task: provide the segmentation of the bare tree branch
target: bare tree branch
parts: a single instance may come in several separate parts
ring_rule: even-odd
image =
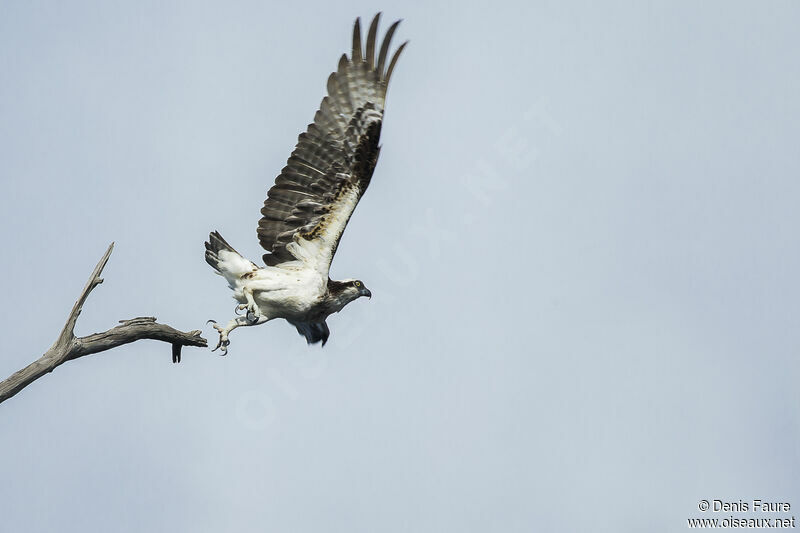
[[[142,339],[151,339],[171,343],[173,363],[180,362],[181,346],[207,347],[207,340],[201,336],[202,331],[181,332],[167,325],[157,323],[155,317],[141,317],[120,321],[120,325],[114,327],[107,331],[80,337],[74,336],[74,328],[78,317],[91,291],[104,281],[100,276],[110,256],[115,243],[111,243],[104,255],[96,266],[73,308],[58,338],[42,357],[0,382],[0,403],[11,397],[40,377],[67,361],[107,350]]]

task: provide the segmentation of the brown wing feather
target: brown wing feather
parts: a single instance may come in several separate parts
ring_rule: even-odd
[[[377,62],[375,56],[377,27],[380,12],[370,24],[366,45],[366,55],[362,56],[360,19],[356,19],[353,34],[352,58],[341,56],[337,71],[331,74],[327,83],[328,95],[324,97],[312,123],[299,137],[295,148],[267,196],[257,230],[260,243],[267,252],[263,257],[266,264],[273,265],[296,259],[286,246],[298,238],[313,239],[326,239],[328,267],[355,204],[341,200],[345,193],[356,190],[359,200],[369,184],[378,156],[378,145],[386,92],[390,75],[399,54],[395,52],[388,70],[384,71],[386,57],[392,36],[399,21],[391,26],[382,44]],[[344,220],[344,225],[336,225],[331,236],[323,231],[328,219]]]

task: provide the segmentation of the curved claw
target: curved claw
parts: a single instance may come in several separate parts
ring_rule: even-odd
[[[231,342],[227,339],[223,340],[222,336],[220,334],[220,339],[217,344],[216,347],[211,350],[213,352],[217,350],[217,349],[221,349],[221,351],[220,355],[223,356],[227,355],[227,349],[230,343]]]
[[[212,348],[212,352],[218,350],[216,349],[221,349],[220,356],[224,356],[227,355],[227,349],[230,343],[231,342],[227,339],[223,340],[222,334],[221,336],[220,334],[220,339],[217,344],[217,345],[213,350]]]
[[[235,315],[240,316],[240,312],[242,309],[241,305],[237,305],[234,311]]]
[[[216,320],[210,319],[206,322],[206,324],[213,323],[213,324],[217,324]]]
[[[217,344],[211,351],[216,351],[217,349],[221,349],[221,356],[227,355],[227,348],[230,343],[226,336],[222,327],[218,325],[215,321],[211,320],[207,322],[213,323],[213,327],[219,332],[219,340]]]

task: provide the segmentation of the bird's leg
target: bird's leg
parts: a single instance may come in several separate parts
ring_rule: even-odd
[[[233,319],[224,327],[219,326],[215,321],[209,320],[208,322],[213,324],[214,329],[218,331],[220,336],[218,343],[212,351],[216,351],[217,349],[221,349],[221,355],[227,355],[227,349],[230,343],[228,337],[231,332],[235,329],[242,326],[253,326],[262,324],[268,321],[270,319],[265,316],[251,317],[248,312],[248,317],[240,316]]]
[[[239,311],[247,310],[247,318],[252,321],[257,319],[262,316],[261,312],[254,299],[252,288],[245,286],[242,290],[244,296],[246,300],[246,304],[241,304],[237,306],[236,310]]]

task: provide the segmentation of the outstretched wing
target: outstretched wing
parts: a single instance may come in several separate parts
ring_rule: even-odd
[[[387,31],[376,60],[376,36],[380,12],[371,22],[366,41],[366,53],[362,55],[360,19],[354,23],[352,57],[342,55],[336,72],[331,74],[327,83],[328,92],[307,131],[300,134],[296,147],[269,192],[263,208],[257,231],[260,243],[267,252],[263,257],[265,263],[272,266],[299,258],[326,277],[341,236],[357,204],[369,185],[379,155],[379,140],[387,86],[396,62],[407,42],[398,47],[387,67],[386,61],[392,37],[400,21],[395,22]]]
[[[330,332],[325,320],[318,322],[297,322],[287,319],[288,322],[296,327],[298,333],[306,338],[308,344],[314,344],[321,341],[323,347],[329,338]]]

